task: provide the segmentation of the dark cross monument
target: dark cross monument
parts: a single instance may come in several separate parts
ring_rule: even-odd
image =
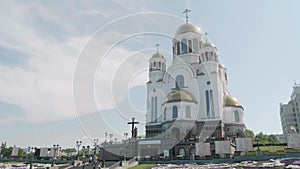
[[[185,19],[186,17],[186,23],[188,23],[188,13],[192,11],[188,9],[186,9],[182,12],[186,14]]]
[[[128,122],[128,124],[131,124],[131,128],[133,128],[131,130],[132,138],[136,138],[136,134],[138,133],[134,134],[136,133],[134,132],[138,130],[134,128],[135,123],[136,124],[139,124],[139,122],[136,122],[134,117],[133,117],[131,122]]]

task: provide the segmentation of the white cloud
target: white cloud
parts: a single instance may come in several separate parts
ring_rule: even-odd
[[[68,21],[60,19],[59,16],[55,15],[38,3],[20,4],[13,1],[4,1],[1,9],[2,13],[6,13],[0,15],[1,24],[0,31],[0,45],[4,47],[8,47],[12,50],[21,50],[24,54],[29,55],[26,65],[16,66],[0,66],[0,86],[1,90],[0,101],[18,105],[26,112],[22,117],[5,119],[8,121],[18,120],[31,121],[49,121],[75,117],[73,105],[72,90],[72,85],[73,69],[78,55],[83,44],[87,41],[88,37],[84,36],[68,36],[62,40],[54,39],[44,30],[40,27],[35,27],[39,24],[38,20],[34,20],[31,9],[37,9],[38,13],[36,15],[45,21],[54,22],[65,27],[70,27]]]
[[[6,13],[0,16],[1,25],[0,30],[0,45],[4,47],[8,47],[12,50],[17,50],[29,56],[25,65],[17,66],[8,66],[0,65],[0,86],[1,90],[0,101],[6,102],[20,106],[25,111],[25,115],[14,120],[35,121],[53,121],[75,117],[72,90],[73,74],[77,61],[77,57],[82,50],[82,57],[93,55],[86,63],[79,73],[96,78],[96,85],[100,85],[95,87],[96,96],[94,99],[94,93],[86,97],[83,96],[78,99],[81,104],[80,115],[97,112],[96,106],[91,106],[95,101],[101,105],[101,110],[115,108],[112,102],[117,100],[119,106],[123,102],[128,103],[128,86],[144,84],[146,78],[135,79],[134,84],[130,82],[136,72],[146,68],[148,64],[148,57],[142,52],[138,53],[134,53],[130,50],[115,43],[118,39],[126,37],[126,32],[133,34],[137,31],[143,31],[145,27],[149,28],[148,32],[159,31],[162,27],[164,32],[169,32],[169,29],[158,24],[152,24],[146,21],[145,18],[156,23],[155,16],[144,16],[145,19],[135,16],[128,20],[112,23],[116,27],[122,31],[104,30],[109,32],[103,36],[95,35],[96,41],[85,49],[81,48],[89,39],[88,33],[81,33],[80,29],[73,26],[79,24],[74,20],[69,20],[72,13],[65,12],[67,16],[61,17],[63,13],[55,13],[54,9],[48,9],[40,3],[21,4],[14,1],[4,1],[0,8],[1,13]],[[103,61],[99,68],[97,76],[93,74],[96,69],[91,71],[88,67],[97,66],[99,57],[102,57],[103,51],[100,50],[108,49],[113,46],[114,47]],[[83,93],[86,91],[84,87],[92,87],[87,85],[92,81],[86,81],[85,76],[76,83],[81,83]],[[74,16],[78,11],[81,18],[86,11],[93,11],[94,8],[85,6],[86,10],[77,11],[73,8]],[[62,25],[56,33],[57,25]],[[110,91],[112,85],[113,87],[113,93]],[[170,19],[167,16],[163,19]],[[133,23],[138,24],[136,27]],[[174,23],[178,23],[177,19]],[[50,27],[46,25],[50,23]],[[125,76],[117,76],[121,74]],[[49,30],[53,31],[48,33]],[[124,71],[120,70],[121,67]]]
[[[17,12],[12,16],[14,21],[18,22],[18,26],[7,24],[3,21],[2,23],[6,25],[8,30],[11,26],[17,29],[21,28],[27,33],[23,34],[18,30],[16,34],[14,31],[0,31],[0,36],[9,36],[11,40],[7,41],[3,41],[0,43],[13,49],[20,50],[30,56],[26,64],[19,67],[13,66],[0,66],[0,86],[1,90],[0,101],[11,103],[19,106],[26,111],[24,115],[18,118],[9,118],[8,121],[17,121],[15,120],[38,122],[60,120],[75,117],[73,103],[72,88],[73,72],[76,64],[76,60],[82,47],[89,37],[81,37],[71,36],[63,41],[59,41],[55,39],[41,37],[35,28],[27,24],[20,15],[22,14]],[[101,79],[105,88],[110,90],[111,82],[111,74],[105,74],[105,72],[113,72],[113,68],[117,68],[123,56],[130,55],[131,51],[121,47],[116,47],[113,52],[103,63],[100,67],[104,73]],[[103,48],[111,46],[110,41],[112,37],[98,39],[96,48],[103,47]],[[113,108],[112,100],[103,98],[97,101],[104,105],[100,110]],[[96,112],[98,109],[92,109],[86,104],[82,115]],[[117,32],[108,35],[114,35],[116,39],[120,36]],[[104,94],[110,97],[111,93],[107,90],[109,92]],[[93,53],[94,49],[87,52]],[[129,65],[131,68],[135,65]],[[125,84],[120,82],[120,85]]]

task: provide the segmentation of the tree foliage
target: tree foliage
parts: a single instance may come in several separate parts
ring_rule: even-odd
[[[3,152],[2,153],[3,157],[7,157],[11,156],[11,155],[13,148],[14,147],[5,148],[7,147],[3,148]]]
[[[62,156],[65,157],[70,157],[74,154],[78,152],[77,151],[75,148],[68,148],[61,150],[62,152]]]
[[[3,156],[4,157],[10,157],[12,153],[13,147],[9,146],[11,147],[6,148],[8,147],[4,147],[3,150],[2,154]],[[23,157],[25,157],[27,154],[23,149],[19,148],[18,156]]]
[[[249,139],[250,138],[254,139],[255,137],[255,136],[254,132],[248,129],[246,129],[246,135]]]
[[[78,151],[74,148],[65,148],[67,149],[63,149],[62,152],[64,152],[68,154],[75,153]]]
[[[27,154],[24,150],[20,148],[18,154],[20,155],[18,156],[25,157]]]
[[[277,144],[281,144],[280,143],[276,137],[277,136],[270,134],[272,135],[263,134],[265,133],[259,132],[259,133],[255,135],[254,132],[248,129],[247,128],[246,133],[247,137],[252,138],[254,142],[252,143],[257,144],[257,140],[259,144],[266,145],[275,144],[273,145]]]

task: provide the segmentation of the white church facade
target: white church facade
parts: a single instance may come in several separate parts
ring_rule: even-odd
[[[220,62],[217,48],[211,42],[207,40],[206,34],[198,27],[187,22],[178,28],[172,41],[173,55],[172,64],[166,68],[166,58],[158,51],[149,59],[149,80],[147,84],[147,102],[146,125],[146,139],[157,139],[170,138],[177,141],[177,147],[182,147],[185,143],[189,143],[189,149],[194,147],[195,142],[204,141],[212,138],[222,140],[223,139],[233,140],[239,137],[246,137],[245,131],[244,110],[242,106],[236,98],[230,95],[228,88],[227,69]],[[175,148],[173,154],[180,154],[180,149]],[[187,153],[196,150],[183,150]]]
[[[112,159],[124,156],[133,158],[137,156],[141,159],[152,159],[156,160],[162,157],[172,159],[195,159],[208,158],[231,157],[234,155],[240,155],[245,151],[252,150],[252,139],[246,139],[244,115],[244,109],[238,100],[229,93],[228,86],[227,70],[224,65],[220,63],[218,51],[215,45],[208,40],[206,33],[202,32],[200,28],[192,24],[188,23],[188,16],[185,23],[179,26],[172,41],[173,58],[171,64],[167,67],[167,61],[162,53],[161,54],[157,48],[157,52],[153,54],[149,60],[149,80],[147,83],[147,95],[146,130],[146,138],[137,138],[137,130],[134,130],[135,121],[129,122],[132,126],[132,138],[117,146],[116,144],[103,144],[101,158]],[[237,145],[242,142],[242,148]]]

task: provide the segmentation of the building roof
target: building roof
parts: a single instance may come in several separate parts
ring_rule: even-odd
[[[210,42],[206,42],[202,44],[204,45],[202,46],[203,48],[208,47],[213,47],[214,49],[215,45]]]
[[[176,89],[172,91],[166,96],[165,103],[180,102],[192,102],[196,103],[196,99],[195,98],[189,91],[182,89]]]
[[[179,27],[176,32],[176,35],[182,34],[183,33],[190,32],[199,33],[200,35],[201,31],[200,28],[196,26],[189,23],[186,23],[180,26]]]
[[[152,58],[164,58],[164,56],[160,53],[158,52],[154,54],[153,53]]]
[[[239,101],[233,96],[227,95],[226,94],[225,100],[224,107],[239,107],[243,108]]]

